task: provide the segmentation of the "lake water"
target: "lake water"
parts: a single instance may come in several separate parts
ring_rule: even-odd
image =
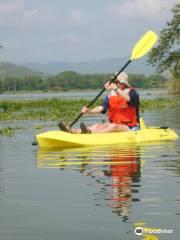
[[[50,92],[44,93],[17,93],[7,94],[5,93],[0,95],[0,100],[35,100],[42,99],[47,98],[45,99],[56,98],[75,99],[83,98],[87,99],[91,99],[96,96],[99,92],[100,91],[95,90],[93,91],[80,91],[70,92],[72,91],[66,92],[60,92],[54,93]],[[146,90],[139,90],[140,97],[144,99],[151,99],[161,97],[173,97],[167,95],[167,91],[163,89],[150,89]]]
[[[27,128],[17,131],[13,137],[0,136],[0,240],[93,240],[121,240],[144,239],[150,240],[165,239],[179,240],[180,233],[179,229],[180,211],[180,140],[142,145],[131,144],[124,145],[63,150],[43,150],[31,145],[35,132],[32,128],[38,121],[20,121],[13,124]],[[143,116],[148,125],[166,125],[176,130],[180,136],[180,108],[169,112],[158,113],[146,112]],[[173,233],[148,235],[143,237],[135,235],[134,230],[136,226],[142,226],[152,231],[154,227],[173,231]],[[41,132],[50,129],[55,129],[55,123],[47,122],[45,128],[37,131]],[[98,119],[86,118],[85,121],[90,124]]]

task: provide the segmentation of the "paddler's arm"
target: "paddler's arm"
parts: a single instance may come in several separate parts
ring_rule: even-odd
[[[109,99],[108,95],[106,95],[103,101],[101,106],[98,106],[92,109],[88,109],[86,106],[82,108],[82,113],[87,114],[85,113],[90,114],[88,113],[92,114],[90,113],[95,114],[100,113],[104,114],[108,111],[109,105]]]
[[[92,109],[90,109],[85,106],[85,107],[82,108],[82,113],[87,114],[95,114],[100,113],[104,110],[103,106],[99,106],[95,107]]]
[[[124,98],[128,103],[130,101],[130,97],[129,94],[126,93],[119,88],[117,88],[117,85],[115,89],[114,89],[119,96],[120,94],[122,98]]]

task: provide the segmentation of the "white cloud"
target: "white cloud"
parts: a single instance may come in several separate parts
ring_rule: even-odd
[[[25,20],[29,20],[34,17],[34,15],[38,14],[39,12],[39,10],[38,9],[34,9],[30,11],[25,11],[24,14]]]
[[[88,2],[89,6],[85,6],[83,0],[80,0],[82,4],[78,4],[72,0],[67,1],[35,0],[0,0],[0,26],[1,40],[8,44],[3,44],[2,52],[6,52],[9,59],[23,61],[53,61],[59,59],[72,59],[77,60],[96,57],[98,58],[115,57],[119,54],[123,55],[127,55],[128,50],[132,47],[132,43],[136,41],[146,29],[152,29],[156,31],[160,31],[169,18],[170,14],[169,10],[176,1],[174,0],[133,0],[105,1],[106,5],[101,5],[95,1]]]
[[[140,18],[145,18],[145,16],[148,20],[150,17],[153,21],[153,19],[158,19],[164,17],[172,6],[176,3],[177,3],[177,0],[127,0],[117,5],[111,5],[108,9],[109,13],[115,15],[115,16],[135,18],[137,19]]]

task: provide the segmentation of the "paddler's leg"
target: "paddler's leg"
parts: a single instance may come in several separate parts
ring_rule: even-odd
[[[92,126],[87,126],[83,123],[80,124],[81,128],[79,129],[71,129],[71,132],[74,133],[93,133],[104,132],[104,128],[105,130],[109,125],[109,123],[96,124],[90,125]],[[100,130],[102,129],[103,131]]]
[[[92,126],[88,127],[90,129],[92,133],[104,133],[119,132],[124,132],[129,130],[128,126],[124,125],[116,124],[112,123],[109,123],[105,124],[96,124]]]
[[[120,132],[124,132],[129,130],[129,128],[127,126],[118,124],[110,123],[104,123],[102,124],[95,124],[91,126],[88,126],[87,129],[90,130],[91,133],[103,133]],[[64,131],[77,134],[82,133],[82,129],[71,129],[66,125],[63,123],[59,124],[59,128]]]
[[[95,132],[101,129],[104,129],[109,126],[109,123],[103,123],[99,124],[94,124],[90,126],[88,126],[88,130],[89,129],[93,132]]]
[[[92,125],[87,127],[84,123],[81,123],[80,125],[80,129],[71,129],[71,133],[90,133],[95,132],[93,133],[100,131],[101,133],[100,129],[104,129],[108,127],[109,125],[109,123],[97,124]]]

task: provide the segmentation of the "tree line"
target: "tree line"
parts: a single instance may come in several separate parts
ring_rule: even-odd
[[[106,81],[110,80],[113,74],[84,74],[82,75],[73,71],[66,71],[54,76],[50,76],[48,79],[43,79],[39,76],[31,76],[25,77],[21,79],[15,78],[7,78],[0,80],[0,92],[9,91],[23,91],[39,90],[43,91],[56,90],[60,90],[64,91],[77,89],[81,90],[82,89],[98,89],[102,87]],[[158,75],[154,75],[148,76],[136,74],[129,74],[129,81],[132,86],[138,88],[156,88],[163,87],[167,80],[165,77]]]
[[[149,64],[155,66],[159,73],[166,71],[170,72],[171,78],[169,82],[169,89],[171,93],[180,94],[180,40],[180,3],[176,3],[173,7],[171,11],[172,17],[171,19],[162,30],[160,34],[160,37],[157,46],[153,48],[149,55],[148,60]]]

